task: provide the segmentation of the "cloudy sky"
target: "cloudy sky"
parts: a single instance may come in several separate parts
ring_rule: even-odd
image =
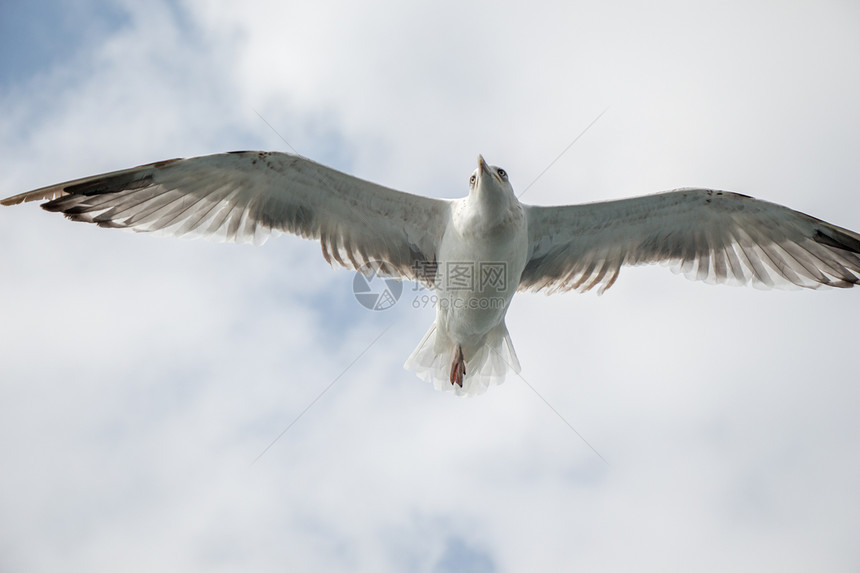
[[[327,268],[316,243],[281,236],[260,247],[158,238],[70,223],[30,205],[0,211],[0,571],[466,571],[858,571],[860,561],[860,389],[856,359],[860,291],[763,291],[692,283],[662,267],[628,268],[606,295],[517,295],[507,318],[523,369],[522,376],[471,400],[440,393],[400,367],[433,319],[408,284],[394,309],[372,313],[352,298],[352,272]],[[600,112],[606,112],[522,199],[539,204],[598,201],[694,185],[726,189],[785,204],[848,228],[860,230],[860,6],[855,2],[578,2],[264,2],[58,0],[0,5],[0,194],[6,196],[60,181],[158,160],[240,149],[295,150],[322,163],[401,190],[442,197],[463,196],[478,153],[510,172],[515,188],[524,189]]]

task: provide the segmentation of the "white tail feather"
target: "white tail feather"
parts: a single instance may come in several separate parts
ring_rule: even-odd
[[[438,390],[452,392],[459,396],[474,396],[482,393],[492,386],[502,384],[508,372],[520,373],[521,368],[504,321],[487,334],[481,346],[470,348],[463,344],[466,361],[466,371],[462,388],[450,382],[451,365],[456,348],[454,342],[444,333],[440,333],[435,321],[404,365],[406,369],[415,372],[418,377],[432,384]]]

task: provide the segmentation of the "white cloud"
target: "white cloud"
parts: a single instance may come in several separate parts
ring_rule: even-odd
[[[350,301],[351,273],[327,270],[315,244],[284,236],[260,248],[160,239],[75,225],[30,206],[0,210],[0,446],[0,570],[356,570],[363,571],[526,570],[855,570],[860,513],[855,457],[860,397],[852,361],[859,307],[856,292],[764,292],[691,283],[661,268],[627,269],[604,297],[520,295],[507,320],[527,380],[565,419],[560,419],[518,378],[473,401],[438,393],[399,367],[433,319],[404,303],[385,313],[371,313]],[[507,168],[519,189],[526,185],[604,108],[610,109],[525,196],[542,204],[609,199],[691,185],[721,187],[779,202],[850,228],[860,228],[858,201],[858,10],[843,3],[607,6],[483,3],[414,5],[375,3],[121,4],[127,24],[50,68],[0,86],[3,195],[71,178],[160,159],[241,148],[286,148],[253,111],[257,110],[302,154],[396,188],[439,196],[461,196],[478,152]],[[346,373],[259,461],[248,464],[346,368]],[[610,462],[605,465],[567,425],[566,420]],[[347,370],[376,335],[392,328]]]

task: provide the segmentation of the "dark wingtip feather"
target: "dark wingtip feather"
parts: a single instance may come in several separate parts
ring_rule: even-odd
[[[23,203],[26,199],[24,194],[20,194],[15,196],[9,197],[0,201],[0,205],[7,206],[11,206]]]
[[[41,204],[40,207],[45,210],[49,212],[63,212],[63,207],[61,203],[58,204],[58,200],[54,200]]]
[[[115,228],[119,229],[126,228],[126,225],[116,221],[110,220],[104,220],[98,221],[94,220],[90,221],[89,220],[86,222],[93,222],[100,227],[105,228]]]
[[[66,186],[63,190],[70,194],[89,196],[138,189],[150,186],[152,183],[152,172],[143,174],[139,173],[125,173],[89,180],[84,182]]]
[[[813,236],[814,241],[827,246],[844,250],[860,254],[860,241],[849,235],[835,229],[827,229],[827,234],[820,229],[818,229]]]

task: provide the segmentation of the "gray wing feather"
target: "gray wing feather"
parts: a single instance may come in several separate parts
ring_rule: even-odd
[[[526,207],[529,228],[530,248],[529,260],[521,277],[520,290],[575,291],[583,292],[596,287],[602,293],[614,283],[622,266],[665,262],[689,278],[713,283],[748,284],[761,287],[814,288],[821,286],[850,287],[860,282],[860,235],[782,206],[733,193],[703,189],[683,189],[649,196],[609,202],[559,207]]]
[[[271,152],[236,152],[183,159],[174,159],[68,182],[25,193],[2,201],[5,206],[30,201],[47,201],[41,205],[45,210],[64,213],[69,219],[110,227],[177,236],[202,237],[214,240],[261,243],[274,231],[285,232],[320,241],[325,259],[354,269],[371,261],[381,262],[384,274],[411,277],[417,261],[433,261],[450,209],[449,202],[399,192],[348,175],[298,156]]]

